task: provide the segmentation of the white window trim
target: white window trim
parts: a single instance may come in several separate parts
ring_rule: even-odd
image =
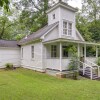
[[[70,32],[68,32],[70,29],[68,27],[69,27],[69,23],[71,23],[72,25],[72,29],[71,30],[73,33],[73,22],[72,21],[64,20],[62,22],[62,28],[63,29],[64,29],[63,26],[63,22],[67,22],[67,28],[66,28],[67,30],[67,34],[64,34],[64,32],[62,29],[62,34],[66,36],[68,36],[72,37],[72,32],[70,36],[68,33]]]
[[[51,45],[51,58],[57,58],[57,45]],[[56,51],[54,51],[54,48],[52,49],[53,46],[56,46]],[[53,54],[56,53],[56,56]]]

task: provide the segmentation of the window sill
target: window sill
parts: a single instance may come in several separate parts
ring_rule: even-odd
[[[61,36],[72,37],[72,35],[61,34],[63,35]]]

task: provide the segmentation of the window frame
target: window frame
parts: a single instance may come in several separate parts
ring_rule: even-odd
[[[72,35],[73,23],[69,21],[63,20],[63,35],[69,36],[73,36]],[[71,24],[71,28],[69,28],[69,24]],[[64,23],[67,23],[67,25],[64,25]]]
[[[65,49],[69,46],[62,46],[62,57],[64,58],[68,58],[69,56],[68,55],[68,51],[67,50],[65,51]],[[65,53],[65,56],[64,54]]]
[[[72,23],[70,21],[68,24],[68,35],[72,36]],[[69,24],[71,24],[71,27],[69,27]]]
[[[56,58],[57,56],[57,45],[51,45],[51,58]]]
[[[31,49],[31,58],[34,59],[34,46],[32,44]]]
[[[53,21],[55,18],[56,18],[54,13],[52,16]]]

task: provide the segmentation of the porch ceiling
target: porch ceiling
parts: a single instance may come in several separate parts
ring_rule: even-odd
[[[90,42],[84,41],[74,40],[68,39],[61,38],[53,40],[43,42],[43,44],[48,44],[56,42],[66,42],[73,43],[82,44],[85,45],[83,44],[87,45],[100,46],[100,43]]]

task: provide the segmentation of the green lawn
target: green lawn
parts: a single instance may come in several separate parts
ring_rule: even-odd
[[[40,73],[25,69],[19,69],[10,71],[0,70],[0,100],[100,100],[100,83],[99,81],[85,80],[76,80],[78,81],[67,79],[60,79],[44,74]]]

